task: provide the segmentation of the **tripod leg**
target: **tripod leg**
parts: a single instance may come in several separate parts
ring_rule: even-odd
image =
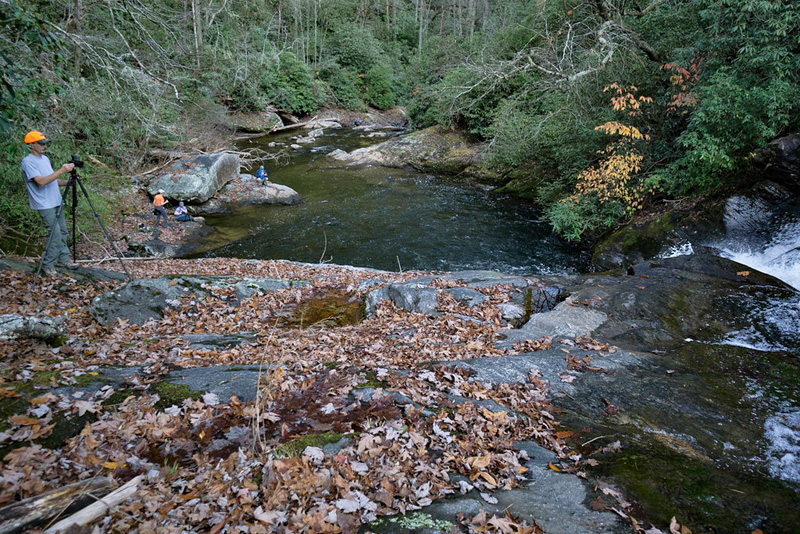
[[[105,236],[115,253],[123,269],[129,280],[133,280],[125,264],[122,259],[122,255],[117,248],[113,239],[103,223],[101,218],[90,199],[86,190],[79,178],[76,174],[76,181],[80,186],[81,190],[102,230]]]

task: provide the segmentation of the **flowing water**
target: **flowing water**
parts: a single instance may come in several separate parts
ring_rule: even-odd
[[[731,296],[728,304],[722,303],[722,308],[737,310],[735,315],[747,319],[747,324],[711,342],[716,345],[745,349],[752,363],[743,362],[741,368],[752,368],[746,381],[746,394],[741,401],[742,405],[759,406],[750,414],[743,414],[740,424],[759,411],[765,414],[755,420],[762,421],[760,438],[756,440],[757,449],[750,458],[738,460],[765,465],[770,476],[800,487],[800,400],[796,358],[800,357],[800,206],[787,202],[777,208],[765,204],[762,200],[740,196],[729,199],[725,212],[725,238],[699,244],[717,251],[719,255],[741,264],[750,269],[772,275],[796,290],[780,297],[758,289]],[[693,245],[687,242],[672,248],[661,257],[694,254]],[[781,371],[770,378],[763,361],[780,361],[784,354],[788,356],[783,362]],[[800,532],[800,524],[795,531]]]
[[[422,174],[409,169],[394,169],[382,167],[349,168],[327,155],[337,147],[348,151],[380,141],[353,130],[331,130],[311,144],[290,152],[290,163],[281,166],[265,163],[271,181],[291,187],[302,196],[302,204],[292,206],[248,206],[235,213],[209,216],[206,221],[217,230],[196,257],[227,256],[261,259],[285,259],[306,262],[327,262],[386,270],[437,270],[486,269],[518,274],[577,272],[586,268],[588,257],[586,250],[558,239],[552,234],[550,226],[530,203],[485,191],[460,179]],[[290,143],[290,137],[286,135],[242,143],[244,148],[255,146],[272,153],[282,147],[269,147],[268,142]],[[243,172],[256,173],[257,164]]]

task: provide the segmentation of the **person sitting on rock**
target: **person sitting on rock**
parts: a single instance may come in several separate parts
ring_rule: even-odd
[[[158,191],[154,198],[153,205],[154,205],[155,225],[156,229],[158,227],[160,218],[163,217],[163,227],[166,228],[167,226],[167,213],[164,205],[169,202],[165,199],[163,195],[165,192],[163,189]]]
[[[184,222],[193,221],[193,217],[189,214],[187,209],[185,206],[183,201],[180,201],[174,212],[175,217],[176,215],[176,220],[180,222]]]
[[[258,168],[256,175],[256,177],[262,184],[266,184],[269,183],[269,178],[266,170],[265,170],[263,165]]]

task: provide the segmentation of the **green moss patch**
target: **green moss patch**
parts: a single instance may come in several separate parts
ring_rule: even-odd
[[[321,447],[327,444],[336,443],[348,434],[342,434],[327,432],[322,434],[310,434],[285,443],[275,449],[274,454],[277,458],[288,457],[299,457],[305,449],[310,446],[315,447]]]
[[[338,291],[334,291],[316,295],[298,304],[291,315],[282,321],[282,326],[297,326],[301,328],[323,325],[328,326],[337,326],[357,324],[365,318],[364,306],[360,299],[354,298],[354,294]]]
[[[151,393],[159,395],[159,401],[153,406],[157,410],[163,410],[174,405],[180,406],[185,399],[199,400],[203,396],[203,391],[193,391],[184,385],[177,385],[164,382],[151,386]]]
[[[435,519],[429,514],[422,512],[415,512],[404,516],[400,515],[390,517],[382,518],[369,524],[369,529],[377,533],[386,532],[403,532],[423,529],[438,530],[444,532],[450,532],[456,525],[450,521]]]
[[[368,369],[363,371],[366,377],[365,382],[358,384],[355,388],[376,388],[374,389],[382,388],[384,389],[389,387],[389,383],[384,381],[379,380],[376,373],[372,369]]]

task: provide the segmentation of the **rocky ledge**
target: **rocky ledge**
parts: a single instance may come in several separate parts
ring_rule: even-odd
[[[775,328],[753,310],[793,300],[797,294],[781,282],[719,257],[699,254],[637,264],[626,270],[575,276],[509,276],[494,272],[390,273],[334,266],[224,259],[149,264],[151,271],[170,274],[147,279],[136,266],[136,279],[97,294],[87,311],[68,322],[71,340],[61,353],[79,353],[103,375],[107,365],[145,366],[130,382],[146,389],[157,377],[195,392],[195,400],[153,414],[149,421],[180,420],[181,430],[168,428],[161,433],[181,435],[181,448],[211,457],[215,469],[248,469],[255,464],[263,477],[245,479],[248,488],[282,503],[313,502],[322,511],[318,521],[337,524],[344,532],[384,532],[450,532],[464,523],[456,512],[465,512],[475,527],[502,520],[521,529],[521,520],[534,521],[548,533],[626,532],[654,522],[649,532],[681,531],[673,516],[694,531],[788,531],[799,521],[794,487],[769,469],[770,452],[761,447],[768,422],[797,397],[790,385],[800,374],[794,350],[800,343],[793,332],[770,334],[778,349],[763,353],[737,345],[734,337],[750,328]],[[170,440],[120,446],[119,451],[151,450],[148,457],[118,457],[141,471],[153,471],[152,458],[175,457]],[[238,502],[238,521],[278,525],[287,520],[294,505],[265,512]],[[173,467],[190,490],[203,495],[205,464],[196,460]],[[127,419],[91,428],[93,444],[118,439]],[[334,471],[347,485],[275,485],[274,469],[294,484],[304,476],[321,482]],[[256,438],[276,454],[265,463],[251,455]],[[215,498],[202,503],[224,517],[232,500]],[[193,521],[192,510],[177,507],[170,514],[174,521]],[[247,423],[254,413],[266,414],[254,436]],[[80,269],[69,276],[89,280],[96,272]],[[141,392],[135,410],[153,411]],[[103,338],[90,341],[94,323],[102,325]],[[766,394],[753,395],[750,387],[754,376]],[[91,291],[68,291],[73,300]],[[148,491],[159,492],[155,475]],[[194,421],[214,421],[201,430]]]

